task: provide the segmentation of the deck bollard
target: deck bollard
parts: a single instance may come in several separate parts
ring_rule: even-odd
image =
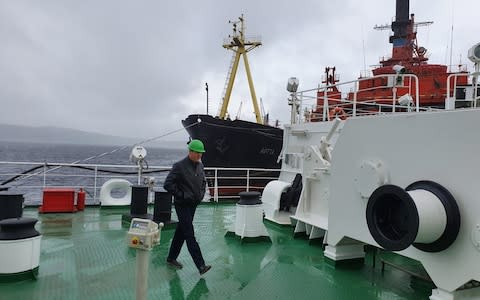
[[[226,236],[236,236],[240,238],[242,242],[245,241],[264,241],[271,242],[271,240],[263,222],[263,214],[262,203],[259,192],[239,192],[240,199],[236,206],[236,210],[235,221],[226,233]]]
[[[23,205],[24,199],[23,194],[5,193],[0,193],[0,282],[19,281],[28,278],[36,278],[39,269],[41,234],[33,228],[38,219],[23,217]]]

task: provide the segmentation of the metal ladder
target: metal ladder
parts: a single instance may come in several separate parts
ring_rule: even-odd
[[[227,76],[225,82],[224,89],[223,89],[221,102],[218,109],[217,115],[219,116],[221,112],[222,106],[223,108],[223,103],[225,98],[226,92],[230,79],[232,72],[234,61],[235,63],[236,52],[233,52],[233,53],[228,70]]]

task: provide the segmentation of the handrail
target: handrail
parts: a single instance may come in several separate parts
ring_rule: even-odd
[[[398,113],[397,108],[404,108],[410,111],[414,108],[415,112],[419,112],[423,109],[420,107],[419,84],[419,78],[414,74],[382,74],[373,76],[361,78],[353,80],[320,86],[316,88],[307,90],[299,91],[293,96],[300,100],[300,108],[297,116],[298,122],[302,122],[302,114],[308,112],[312,115],[315,115],[323,120],[330,120],[329,113],[331,105],[351,106],[351,112],[347,115],[355,117],[359,115],[358,105],[372,105],[378,108],[377,113],[387,113],[382,111],[382,108],[391,108],[391,113]],[[357,93],[372,91],[378,89],[384,89],[386,88],[392,89],[392,96],[385,99],[375,99],[371,101],[358,101]],[[398,99],[396,95],[396,88],[407,88],[409,93],[415,100],[414,105],[402,106],[397,103]],[[387,78],[387,83],[381,86],[374,86],[360,89],[360,83],[366,81],[371,81],[378,78]],[[409,79],[407,84],[397,84],[396,80],[399,76],[403,79]],[[305,108],[309,105],[306,100],[315,101],[311,111]],[[303,119],[304,123],[310,120],[305,116]],[[391,101],[391,104],[379,103],[380,102]],[[352,98],[348,99],[345,95],[350,94]],[[335,97],[332,98],[332,92],[335,92]],[[415,93],[411,95],[413,88]],[[317,110],[322,107],[321,111]],[[334,91],[338,88],[338,92]],[[393,84],[388,84],[389,81]],[[350,85],[350,91],[348,88]],[[371,115],[373,112],[369,112]]]
[[[448,109],[455,109],[455,103],[460,100],[457,100],[456,97],[457,90],[456,92],[457,84],[457,78],[463,76],[468,78],[474,75],[466,73],[457,73],[455,74],[450,74],[447,78],[447,87],[446,98],[449,100],[453,99],[453,103],[451,103],[452,107],[448,107]],[[472,102],[473,104],[472,108],[477,106],[477,100],[479,100],[479,95],[476,94],[476,90],[478,89],[478,85],[476,84],[472,86],[474,90],[473,97],[472,99],[463,99],[461,100],[467,102]],[[450,83],[452,78],[454,78],[454,83],[453,92],[451,89],[451,85]]]
[[[98,191],[101,187],[104,181],[110,178],[130,178],[132,182],[136,182],[138,165],[116,165],[112,164],[60,163],[17,161],[0,161],[0,170],[4,170],[0,174],[0,183],[5,180],[7,176],[12,176],[23,175],[12,183],[18,183],[12,187],[26,191],[26,204],[38,204],[40,198],[41,188],[50,187],[61,187],[84,188],[87,192],[90,204],[99,204]],[[254,183],[255,180],[269,181],[277,178],[279,176],[266,176],[265,173],[280,172],[280,169],[244,168],[226,168],[204,167],[207,174],[207,181],[211,184],[207,187],[214,192],[209,195],[216,203],[221,199],[238,198],[238,195],[228,196],[221,195],[222,189],[234,187],[248,191],[253,190],[262,190],[264,186],[259,186]],[[159,187],[163,186],[163,182],[171,166],[151,166],[146,170],[152,173],[144,173],[142,177],[145,178],[150,174],[158,172],[162,174],[157,178],[155,187]],[[38,171],[34,174],[22,174],[20,169],[26,166],[43,166],[42,171]],[[224,185],[219,187],[219,181],[226,179],[230,181],[234,179],[245,183],[238,186]],[[121,174],[105,174],[105,173],[118,171],[120,169],[129,170],[133,173],[125,175]],[[68,167],[86,167],[90,169],[81,169],[74,172]],[[222,171],[237,172],[233,175],[222,175]],[[56,168],[53,172],[49,172],[50,168]],[[27,182],[21,182],[25,177]],[[112,170],[104,170],[107,168]]]

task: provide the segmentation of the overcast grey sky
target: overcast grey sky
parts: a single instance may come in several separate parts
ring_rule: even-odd
[[[81,1],[56,0],[0,0],[0,123],[40,126],[58,126],[115,135],[145,138],[161,135],[181,127],[181,119],[192,113],[204,113],[206,109],[205,81],[210,85],[211,112],[217,112],[232,53],[222,48],[223,40],[232,32],[227,20],[235,20],[241,13],[245,14],[247,25],[246,35],[260,35],[264,45],[248,54],[257,95],[272,118],[288,123],[289,117],[285,88],[288,77],[295,76],[300,79],[300,89],[313,88],[319,83],[325,66],[336,66],[342,80],[353,80],[364,67],[364,55],[367,66],[377,64],[380,57],[391,54],[391,46],[388,42],[389,31],[376,31],[372,29],[375,24],[390,24],[395,13],[395,0],[350,0],[260,1],[194,0],[158,1],[85,0]],[[453,46],[453,63],[469,63],[466,53],[471,46],[480,41],[480,24],[478,20],[478,2],[471,0],[444,0],[430,1],[410,0],[410,12],[415,13],[416,21],[434,21],[432,26],[419,28],[418,43],[429,50],[431,63],[449,64],[452,20],[454,25]],[[229,110],[231,115],[236,115],[240,101],[244,101],[241,118],[253,120],[254,116],[242,64],[239,69]],[[181,133],[167,139],[183,139],[187,134]]]

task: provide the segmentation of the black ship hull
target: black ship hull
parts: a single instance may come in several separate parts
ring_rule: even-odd
[[[282,148],[283,133],[282,129],[241,120],[223,120],[207,115],[189,115],[182,123],[192,139],[199,139],[204,142],[206,151],[201,159],[205,167],[220,168],[246,168],[269,169],[280,169],[281,163],[277,162]],[[246,177],[246,171],[218,171],[217,176],[220,196],[236,196],[241,191],[245,191],[246,179],[241,179],[237,177]],[[271,172],[252,171],[249,178],[264,177],[260,179],[252,179],[249,184],[249,190],[262,191],[264,187],[272,177],[278,177],[279,171]],[[215,174],[211,171],[207,171],[208,182],[209,188],[214,186],[213,178]],[[210,194],[213,194],[211,189]]]

